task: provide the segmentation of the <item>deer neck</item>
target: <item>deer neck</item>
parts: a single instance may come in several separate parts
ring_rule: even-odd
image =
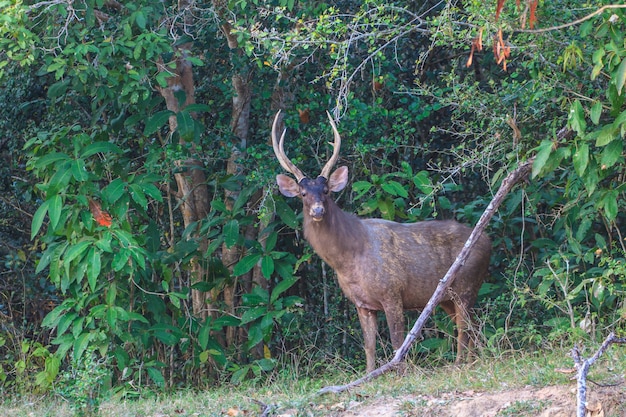
[[[366,243],[366,237],[365,228],[360,219],[353,214],[342,211],[333,201],[329,201],[326,208],[326,213],[321,221],[315,221],[305,211],[304,220],[304,234],[306,239],[320,257],[335,270],[338,271],[344,266],[349,267],[347,261],[354,258],[354,256],[363,251]]]

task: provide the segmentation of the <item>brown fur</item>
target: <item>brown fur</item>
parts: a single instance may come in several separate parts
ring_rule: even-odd
[[[339,167],[328,180],[320,176],[315,180],[304,178],[298,183],[283,174],[276,177],[281,192],[288,197],[298,196],[303,200],[305,237],[317,254],[335,270],[339,284],[347,298],[355,304],[363,331],[368,373],[375,368],[375,347],[377,331],[376,311],[385,311],[393,348],[398,349],[404,341],[404,310],[422,309],[426,305],[438,284],[458,255],[471,232],[470,228],[454,221],[428,221],[404,224],[378,219],[361,219],[340,209],[330,196],[330,191],[340,191],[347,183],[347,167]],[[471,321],[468,313],[473,306],[489,265],[491,246],[490,238],[483,235],[461,269],[449,292],[440,305],[456,322],[458,335],[457,361],[461,360],[465,352],[471,345],[467,330]]]

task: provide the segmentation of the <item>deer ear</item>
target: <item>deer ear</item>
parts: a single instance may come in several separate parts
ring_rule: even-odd
[[[280,191],[284,196],[289,197],[293,197],[299,195],[299,186],[295,180],[288,176],[283,174],[279,174],[276,178],[277,183]]]
[[[347,184],[348,180],[348,166],[341,166],[334,171],[331,175],[328,182],[329,190],[333,192],[338,192],[342,190]]]

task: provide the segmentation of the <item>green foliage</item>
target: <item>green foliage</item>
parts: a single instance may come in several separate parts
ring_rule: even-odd
[[[0,384],[17,392],[24,393],[28,392],[37,393],[45,393],[51,388],[60,370],[60,359],[40,343],[25,339],[18,340],[9,333],[5,335],[0,336],[0,349],[4,350],[10,347],[6,344],[14,344],[13,349],[7,350],[8,354],[3,357],[2,363],[0,363]]]
[[[101,403],[105,398],[108,389],[107,384],[110,384],[109,375],[105,361],[101,359],[91,349],[79,358],[72,360],[69,368],[62,373],[56,386],[55,393],[59,395],[71,404],[76,416],[95,416],[99,414],[98,411]]]

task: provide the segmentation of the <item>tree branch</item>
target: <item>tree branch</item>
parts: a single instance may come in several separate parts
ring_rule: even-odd
[[[578,371],[577,382],[577,408],[576,413],[577,417],[585,417],[587,414],[586,389],[586,383],[587,375],[591,366],[608,348],[612,343],[626,344],[626,338],[617,338],[612,331],[602,344],[598,350],[591,358],[583,360],[578,346],[574,346],[572,350],[572,357],[574,358],[575,366]]]

